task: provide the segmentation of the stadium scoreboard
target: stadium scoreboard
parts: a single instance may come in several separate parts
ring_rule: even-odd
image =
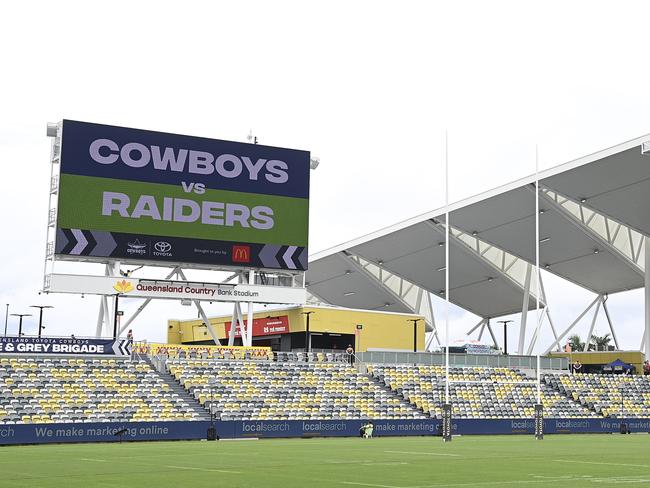
[[[304,271],[307,267],[310,153],[305,151],[65,120],[62,125],[60,169],[56,229],[55,253],[59,258],[104,261],[108,258],[138,262],[160,262],[164,265],[190,263],[208,267],[227,266]]]

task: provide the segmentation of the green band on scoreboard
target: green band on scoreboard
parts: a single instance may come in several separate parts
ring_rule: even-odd
[[[306,246],[308,239],[308,199],[291,197],[217,190],[192,186],[174,185],[66,174],[61,174],[58,214],[58,226],[62,228],[75,228],[114,232],[259,243],[290,243],[295,246]]]

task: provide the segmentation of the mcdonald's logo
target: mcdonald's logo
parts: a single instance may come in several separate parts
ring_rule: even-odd
[[[250,263],[251,259],[251,255],[250,246],[244,245],[234,245],[232,249],[232,261],[238,263]]]

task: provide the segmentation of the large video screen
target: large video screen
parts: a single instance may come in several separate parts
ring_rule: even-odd
[[[56,245],[55,252],[60,258],[86,260],[110,258],[143,262],[192,263],[210,266],[236,266],[275,269],[307,270],[310,154],[303,151],[65,120],[62,133]]]

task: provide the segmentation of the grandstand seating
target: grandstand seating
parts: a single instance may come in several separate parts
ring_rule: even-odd
[[[145,362],[104,359],[0,357],[0,423],[108,422],[113,421],[134,421],[197,420],[201,416],[189,407],[188,403],[174,393],[151,366]]]
[[[469,368],[455,367],[450,369],[450,400],[452,404],[452,415],[456,418],[533,418],[537,391],[536,384],[522,373],[511,369],[483,367]],[[368,369],[371,374],[416,406],[433,417],[440,418],[445,397],[444,385],[445,368],[438,366],[385,365],[370,365]],[[551,386],[542,384],[541,398],[546,417],[567,418],[597,417],[595,413],[563,395]]]
[[[561,375],[544,375],[544,382],[593,411],[605,417],[627,417],[650,418],[650,380],[643,376],[589,374]]]
[[[442,414],[445,372],[442,366],[406,365],[368,365],[368,375],[359,373],[354,366],[326,357],[297,355],[274,358],[260,357],[251,360],[168,358],[160,362],[170,373],[157,372],[147,360],[59,358],[0,357],[0,424],[26,423],[199,420],[208,418],[202,405],[224,420],[403,419],[440,418]],[[650,379],[639,376],[579,374],[545,374],[541,390],[545,418],[650,417]],[[450,394],[454,417],[472,419],[533,418],[536,399],[536,383],[521,372],[506,368],[474,367],[452,367],[450,371]]]
[[[426,418],[427,416],[365,375],[359,373],[350,365],[338,363],[312,363],[242,362],[168,359],[167,364],[170,373],[188,389],[200,403],[210,408],[223,420],[275,419],[365,419]]]

